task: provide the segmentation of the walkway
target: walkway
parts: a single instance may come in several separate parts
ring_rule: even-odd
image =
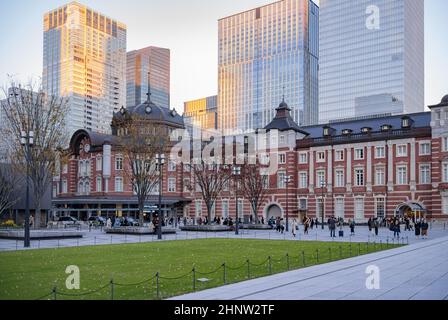
[[[418,243],[390,250],[316,266],[239,283],[173,298],[175,300],[340,300],[444,300],[448,300],[448,236],[432,240],[424,240]],[[366,286],[367,277],[366,268],[372,265],[378,267],[380,272],[380,288],[376,290],[369,290]]]

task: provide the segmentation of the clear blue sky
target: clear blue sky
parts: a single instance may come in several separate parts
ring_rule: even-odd
[[[273,2],[268,0],[95,0],[80,0],[80,2],[90,7],[125,23],[128,29],[128,51],[152,45],[170,48],[172,57],[172,79],[171,84],[172,106],[182,111],[184,101],[217,93],[217,20],[228,15]],[[1,32],[0,69],[0,86],[7,85],[7,74],[14,75],[18,80],[26,81],[31,77],[41,76],[42,63],[43,13],[71,1],[67,0],[0,0],[0,28]],[[438,103],[444,94],[448,94],[448,43],[447,39],[448,21],[446,15],[448,8],[448,0],[425,0],[426,4],[425,14],[426,24],[426,105]]]

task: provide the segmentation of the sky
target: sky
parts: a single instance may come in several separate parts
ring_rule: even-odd
[[[171,105],[180,111],[184,110],[182,102],[217,94],[218,28],[217,20],[226,16],[274,2],[274,0],[102,0],[80,0],[79,2],[88,6],[127,25],[128,51],[153,45],[171,49]],[[70,1],[68,0],[0,0],[0,30],[1,36],[0,65],[0,87],[8,84],[8,74],[21,81],[26,82],[31,78],[40,77],[42,73],[43,14]],[[448,43],[447,39],[448,25],[446,14],[448,7],[448,0],[425,0],[425,24],[426,105],[437,104],[448,91]]]

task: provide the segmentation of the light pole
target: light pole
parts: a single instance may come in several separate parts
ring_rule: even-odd
[[[290,176],[284,176],[284,182],[286,185],[286,232],[289,232],[289,197],[288,186],[291,181],[292,181],[292,177]]]
[[[30,170],[29,166],[30,158],[30,150],[34,143],[34,132],[32,131],[27,132],[22,130],[21,135],[21,144],[25,150],[26,172],[27,170],[26,177],[26,202],[24,228],[24,247],[29,249],[30,245],[30,208],[29,182]]]
[[[235,201],[236,207],[236,216],[235,231],[235,235],[238,235],[239,233],[239,217],[238,198],[238,190],[239,178],[241,174],[241,168],[236,166],[232,168],[232,174],[234,178],[235,184],[235,193],[236,203]]]
[[[320,184],[321,188],[322,202],[321,206],[322,222],[322,230],[324,230],[324,207],[325,209],[324,204],[324,192],[325,182],[323,181],[322,180]]]
[[[163,166],[165,162],[165,155],[163,154],[156,154],[156,158],[159,172],[159,192],[158,207],[159,205],[158,214],[158,226],[157,230],[158,240],[162,240],[162,220],[163,222],[162,210],[161,205],[162,207],[162,203],[163,174]]]

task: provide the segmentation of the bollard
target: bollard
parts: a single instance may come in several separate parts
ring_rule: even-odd
[[[110,298],[113,302],[114,298],[114,284],[113,279],[111,279],[110,284],[110,297],[112,298]]]
[[[193,276],[193,291],[196,291],[196,271],[194,266],[192,270]]]
[[[249,280],[250,278],[250,261],[251,260],[247,259],[247,274]]]
[[[160,299],[160,293],[159,280],[160,276],[158,271],[156,274],[156,291],[157,299]]]
[[[57,300],[57,290],[55,286],[52,291],[53,295],[53,300]]]
[[[226,263],[223,263],[223,273],[224,285],[228,284],[227,283],[227,276],[226,267]]]
[[[272,259],[270,255],[268,258],[269,274],[272,274]]]

